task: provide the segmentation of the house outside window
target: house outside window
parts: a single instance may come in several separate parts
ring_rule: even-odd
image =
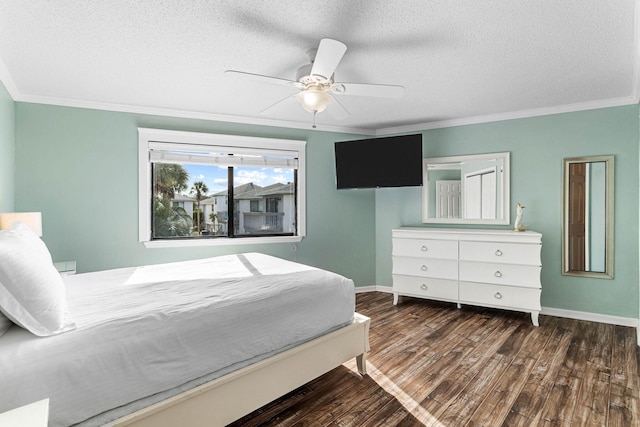
[[[139,240],[149,247],[202,245],[239,243],[296,242],[301,240],[305,232],[305,196],[304,189],[305,141],[299,141],[158,130],[139,128],[139,151],[140,163]],[[201,191],[195,192],[197,186]]]

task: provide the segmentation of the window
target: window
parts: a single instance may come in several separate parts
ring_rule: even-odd
[[[266,201],[266,211],[269,212],[278,212],[278,198],[267,198]]]
[[[305,196],[304,191],[305,141],[299,141],[174,131],[139,128],[139,240],[149,247],[164,246],[208,245],[238,243],[299,242],[305,233]]]

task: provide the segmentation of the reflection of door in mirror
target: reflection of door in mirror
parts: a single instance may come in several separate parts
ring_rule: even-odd
[[[586,163],[574,163],[569,165],[569,187],[568,202],[569,206],[568,229],[569,248],[568,269],[575,271],[585,271],[585,220],[586,207],[585,205],[586,191],[585,187],[586,173]]]
[[[565,215],[563,247],[564,255],[564,274],[577,275],[587,275],[593,277],[612,277],[613,245],[613,156],[601,156],[588,158],[565,159]]]
[[[461,180],[436,180],[436,218],[460,218]]]
[[[496,167],[484,170],[476,171],[465,175],[464,186],[464,217],[468,219],[496,219]]]
[[[604,272],[605,215],[605,177],[604,173],[605,169],[604,162],[585,162],[569,164],[568,181],[568,204],[569,208],[568,225],[569,256],[568,260],[568,269],[574,271],[585,271]]]

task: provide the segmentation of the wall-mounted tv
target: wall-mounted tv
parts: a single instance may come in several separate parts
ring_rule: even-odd
[[[336,142],[335,147],[336,181],[338,189],[369,188],[416,186],[422,186],[422,135],[418,134]]]

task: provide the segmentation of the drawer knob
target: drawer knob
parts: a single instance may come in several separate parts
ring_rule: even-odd
[[[501,293],[497,292],[494,295],[495,298],[498,299],[502,299],[502,297]]]
[[[421,248],[421,251],[426,252],[428,249],[424,244]]]
[[[500,271],[496,271],[494,274],[496,278],[497,277],[499,278],[503,276],[503,275]]]
[[[498,256],[502,256],[502,254],[503,254],[501,250],[499,250],[499,249],[495,251],[495,255]]]
[[[428,269],[426,265],[423,264],[420,268],[422,271],[427,271],[427,269]]]
[[[425,284],[422,284],[420,287],[421,289],[426,291],[428,288],[429,287]]]

